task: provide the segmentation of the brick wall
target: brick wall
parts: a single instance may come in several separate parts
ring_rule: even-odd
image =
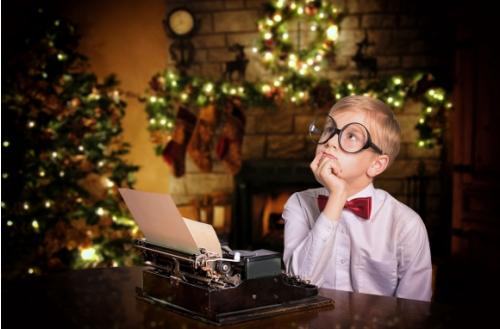
[[[448,41],[452,41],[450,33],[444,29],[446,17],[445,11],[439,9],[439,5],[428,1],[378,0],[367,0],[361,1],[347,0],[335,2],[348,14],[342,22],[337,56],[326,75],[333,79],[346,78],[356,73],[354,64],[350,59],[356,50],[356,43],[362,40],[366,29],[370,41],[375,44],[370,50],[372,55],[377,57],[380,75],[403,72],[409,70],[424,70],[450,73],[452,63]],[[228,51],[228,46],[236,42],[246,45],[245,51],[250,61],[247,71],[247,80],[254,81],[268,74],[259,64],[258,58],[250,51],[258,35],[256,23],[261,14],[261,5],[267,1],[255,0],[226,0],[198,1],[167,1],[167,11],[179,5],[186,6],[195,13],[201,24],[199,32],[193,39],[196,50],[196,61],[190,73],[218,80],[222,76],[225,62],[234,58],[234,54]],[[308,144],[305,137],[308,123],[319,113],[317,109],[286,107],[274,111],[255,108],[247,109],[247,123],[243,149],[243,159],[268,159],[272,158],[311,159],[314,146]],[[420,109],[419,104],[409,102],[397,115],[402,127],[403,135],[401,151],[398,159],[390,169],[377,180],[376,185],[389,191],[405,202],[405,179],[416,173],[420,161],[424,161],[428,174],[434,177],[429,183],[428,194],[428,222],[433,222],[432,213],[436,213],[439,203],[435,197],[441,192],[437,176],[440,166],[440,148],[429,150],[417,148],[415,144],[417,133],[414,127],[419,117]],[[180,179],[169,179],[170,191],[179,202],[186,202],[197,195],[217,191],[230,193],[233,189],[233,179],[218,162],[211,174],[200,173],[188,157],[186,176]]]

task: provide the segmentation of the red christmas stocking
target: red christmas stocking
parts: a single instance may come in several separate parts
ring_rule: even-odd
[[[172,165],[175,177],[180,177],[184,175],[185,171],[185,156],[188,143],[190,139],[196,123],[196,116],[184,107],[180,107],[177,113],[174,131],[172,135],[172,139],[167,143],[162,153],[163,158],[171,167]]]
[[[221,135],[219,138],[216,149],[216,153],[218,157],[234,176],[240,169],[242,162],[242,144],[245,127],[245,116],[238,102],[233,101],[228,103],[225,109],[226,118]]]
[[[213,104],[208,106],[201,108],[198,116],[198,120],[194,131],[188,145],[188,153],[191,157],[193,161],[199,168],[203,172],[211,172],[212,168],[211,150],[217,119],[217,111]]]

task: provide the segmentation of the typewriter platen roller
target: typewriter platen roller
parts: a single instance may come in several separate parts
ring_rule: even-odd
[[[147,267],[143,272],[142,287],[137,288],[138,297],[167,307],[182,314],[217,325],[234,323],[296,311],[322,307],[333,307],[334,301],[318,295],[317,287],[292,276],[282,273],[281,254],[267,250],[245,251],[231,251],[226,247],[221,258],[202,249],[199,254],[190,255],[149,243],[144,240],[136,240],[135,245],[141,252]]]

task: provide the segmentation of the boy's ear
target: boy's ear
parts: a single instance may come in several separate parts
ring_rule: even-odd
[[[389,156],[387,155],[378,155],[375,160],[374,159],[367,171],[368,176],[373,178],[374,177],[382,173],[387,167],[389,163]]]

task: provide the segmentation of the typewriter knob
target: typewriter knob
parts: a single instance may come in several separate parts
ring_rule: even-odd
[[[217,270],[222,273],[224,274],[228,274],[231,270],[231,266],[227,263],[222,262],[218,262],[217,265]]]

